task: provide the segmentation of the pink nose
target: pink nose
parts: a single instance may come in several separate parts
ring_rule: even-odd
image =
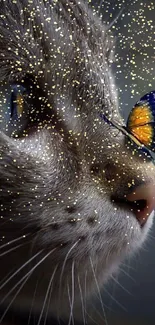
[[[131,211],[132,209],[134,213],[141,226],[143,226],[146,222],[149,216],[154,209],[155,211],[155,185],[151,184],[143,184],[143,185],[136,187],[131,194],[127,195],[126,199],[131,205]]]

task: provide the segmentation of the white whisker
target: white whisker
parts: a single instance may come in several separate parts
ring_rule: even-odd
[[[98,314],[101,319],[102,319],[104,325],[104,321],[105,321],[103,316],[95,306],[95,304],[91,304],[92,308],[93,309],[94,309],[97,314]]]
[[[87,314],[86,309],[86,305],[87,291],[87,269],[85,273],[84,286],[84,302],[85,316]]]
[[[120,267],[119,266],[119,270],[132,280],[135,284],[136,283],[135,279],[131,276],[123,269]]]
[[[78,282],[80,294],[82,309],[83,321],[83,325],[87,324],[86,323],[85,312],[84,302],[82,292],[82,288],[81,287],[79,275],[78,276]]]
[[[126,312],[127,312],[126,308],[115,299],[108,291],[108,290],[105,289],[105,286],[104,289],[105,293],[106,292],[108,296],[110,296],[111,299],[115,302],[116,302],[116,303],[120,308],[121,306],[121,310],[122,309]]]
[[[2,257],[8,254],[13,251],[14,251],[23,246],[27,244],[28,243],[23,243],[21,244],[16,246],[0,254],[0,257]]]
[[[121,265],[126,267],[127,268],[135,271],[135,268],[129,265],[130,264],[122,263],[121,261]]]
[[[15,269],[16,271],[16,267],[12,268],[10,272],[5,275],[3,279],[1,279],[0,284],[1,285],[12,273],[12,271],[13,273]]]
[[[152,228],[147,235],[149,237],[152,239],[155,239],[155,236],[151,234],[152,230]]]
[[[101,0],[99,4],[98,15],[100,15],[102,7],[104,0]]]
[[[122,13],[125,8],[125,5],[123,5],[116,17],[112,20],[112,22],[107,25],[107,30],[110,30],[111,28],[117,21],[120,17]]]
[[[76,245],[78,244],[79,240],[77,242],[73,244],[73,246],[69,249],[68,253],[67,253],[63,263],[61,272],[60,277],[59,291],[61,291],[61,286],[63,274],[65,268],[66,262],[68,258],[69,255]]]
[[[0,245],[0,251],[2,248],[6,248],[5,247],[14,243],[20,240],[20,239],[24,239],[31,234],[29,233],[25,235],[23,235],[17,238],[12,240],[13,241],[10,241],[2,245]]]
[[[39,266],[52,252],[56,250],[56,248],[55,248],[47,254],[33,267],[27,274],[22,277],[23,278],[19,280],[16,284],[7,294],[3,299],[0,304],[2,304],[7,298],[16,288],[25,278]],[[40,253],[43,251],[38,252]]]
[[[54,279],[55,273],[58,266],[57,264],[56,266],[51,277],[47,290],[44,301],[42,309],[40,315],[37,325],[40,325],[43,314],[47,300],[51,287],[53,279]]]
[[[92,269],[92,270],[94,277],[96,285],[100,299],[101,306],[102,308],[105,321],[105,324],[108,325],[107,318],[106,317],[105,310],[102,299],[98,283],[95,273],[94,267],[93,264],[91,257],[90,258],[90,262]]]
[[[98,323],[94,320],[92,316],[91,317],[87,311],[86,310],[86,314],[91,321],[93,321],[94,324],[98,325]]]
[[[68,324],[69,325],[71,324],[71,320],[73,325],[74,325],[74,318],[73,313],[74,299],[74,285],[75,287],[74,280],[74,270],[75,264],[73,260],[72,265],[72,297],[70,307],[70,316]]]
[[[62,269],[60,275],[59,290],[59,303],[57,304],[60,304],[61,288],[63,273],[65,268],[66,262],[70,253],[78,243],[79,241],[78,239],[78,241],[74,243],[67,253],[64,260],[62,267]],[[58,322],[60,325],[60,319],[59,315],[57,315]]]
[[[1,318],[0,319],[0,324],[1,324],[7,312],[12,304],[16,298],[17,296],[20,292],[24,286],[26,282],[27,282],[31,275],[31,272],[26,278],[25,280],[17,291],[15,295],[5,310]]]
[[[42,250],[37,253],[25,263],[15,272],[0,286],[0,291],[9,281],[10,283],[10,280],[14,277],[27,265],[36,257],[44,251]]]
[[[53,281],[51,284],[51,288],[50,289],[48,301],[47,308],[44,319],[44,324],[42,325],[46,325],[46,323],[48,315],[49,307],[51,299],[51,296],[53,288]],[[58,265],[57,266],[58,268]]]
[[[37,280],[34,292],[31,306],[29,314],[28,322],[27,325],[31,324],[30,323],[32,311],[34,302],[36,295],[38,284],[39,280]]]
[[[120,284],[118,280],[115,279],[117,278],[114,278],[111,274],[111,277],[114,281],[116,283],[126,292],[130,295],[132,295],[131,292],[130,292]]]
[[[70,295],[69,284],[67,280],[67,286],[68,296],[70,307],[71,310],[71,296]],[[70,324],[70,320],[69,318],[68,325]]]

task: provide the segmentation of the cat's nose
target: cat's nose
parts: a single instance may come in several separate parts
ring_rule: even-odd
[[[155,211],[155,185],[153,184],[144,184],[138,186],[133,189],[132,193],[126,196],[127,203],[131,208],[131,209],[136,217],[141,227],[142,226],[146,223],[146,222],[149,216],[154,209]]]

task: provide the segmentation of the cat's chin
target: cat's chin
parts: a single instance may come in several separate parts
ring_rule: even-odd
[[[146,238],[150,228],[153,222],[154,212],[152,212],[149,217],[145,225],[141,228],[139,224],[136,228],[135,225],[137,224],[135,219],[131,219],[131,225],[132,231],[129,242],[126,238],[123,240],[123,233],[120,243],[118,238],[118,243],[113,243],[114,246],[107,246],[107,257],[104,247],[96,252],[95,251],[90,256],[86,256],[78,263],[70,261],[65,271],[64,265],[54,274],[53,290],[51,297],[51,302],[48,308],[48,315],[68,320],[70,316],[72,303],[74,299],[74,319],[81,320],[82,318],[82,305],[85,299],[89,303],[90,299],[95,295],[100,296],[102,289],[104,293],[104,287],[111,276],[119,271],[119,267],[124,258],[133,255],[137,252],[137,249],[141,247]],[[49,286],[51,275],[49,277],[50,271],[50,264],[55,263],[51,257],[44,265],[44,276],[38,281],[42,282],[41,288],[42,287],[33,299],[24,295],[19,299],[16,300],[15,308],[21,308],[22,310],[27,312],[30,308],[30,301],[34,303],[32,307],[33,312],[39,314],[43,307],[44,301],[46,299],[46,295],[49,290]],[[67,284],[63,288],[63,292],[59,291],[60,282]],[[34,290],[32,290],[32,295],[34,294]],[[78,265],[79,269],[76,269]],[[31,291],[29,286],[29,292]]]
[[[104,292],[104,287],[106,288],[106,283],[110,280],[112,275],[117,275],[120,271],[120,267],[122,262],[130,257],[134,257],[139,249],[141,249],[147,238],[150,229],[153,223],[154,210],[149,216],[147,221],[143,228],[139,227],[139,231],[138,236],[135,236],[135,238],[132,238],[133,242],[124,246],[121,250],[120,254],[116,253],[112,254],[111,258],[109,258],[109,263],[108,261],[107,266],[103,267],[105,260],[103,260],[101,256],[93,261],[90,262],[90,268],[88,264],[88,270],[87,274],[89,281],[89,286],[87,294],[86,305],[88,308],[89,316],[94,315],[94,312],[89,305],[90,301],[93,307],[91,300],[97,295],[101,304],[103,303],[102,299],[102,295]],[[82,321],[83,319],[82,311],[81,306],[82,302],[81,301],[81,295],[79,295],[75,302],[74,314],[74,318],[78,321]],[[62,318],[68,320],[70,313],[70,305],[65,305],[66,299],[62,305],[66,307],[60,311],[59,307],[57,310],[57,304],[55,305],[54,310],[54,314],[58,315],[58,314],[62,315]],[[90,269],[93,274],[94,278],[95,279],[89,278],[89,273]],[[104,318],[104,313],[102,314],[103,318]],[[105,293],[106,295],[106,289]]]

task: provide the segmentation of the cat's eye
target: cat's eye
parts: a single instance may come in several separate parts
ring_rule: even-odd
[[[19,121],[17,120],[22,117],[24,113],[24,93],[26,93],[26,89],[23,86],[19,85],[15,85],[12,88],[11,97],[10,108],[12,121],[13,120]]]
[[[5,87],[4,85],[0,90],[0,128],[3,132],[9,136],[18,137],[18,136],[26,127],[28,123],[29,110],[28,99],[29,94],[28,93],[27,89],[21,85],[16,84]]]

